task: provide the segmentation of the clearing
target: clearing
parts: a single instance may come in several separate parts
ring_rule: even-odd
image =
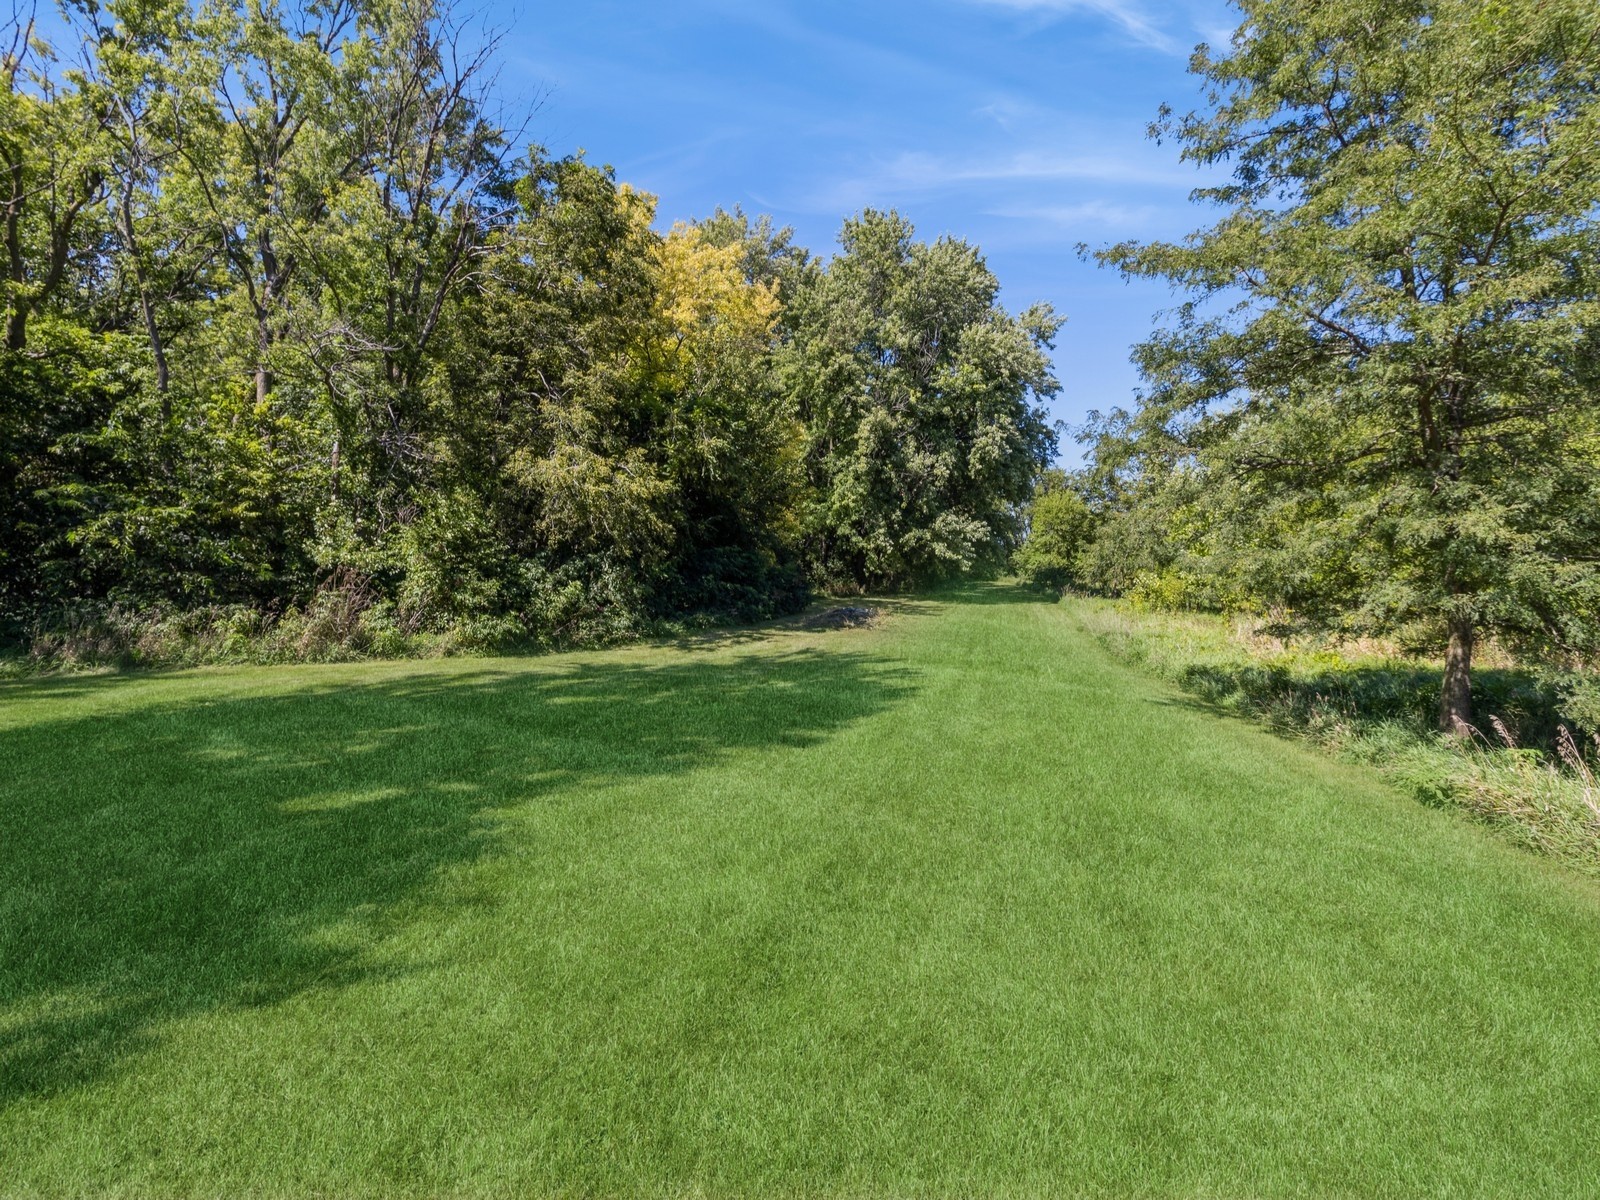
[[[0,1194],[626,1194],[1077,1195],[1594,1195],[1600,1094],[1600,887],[1386,787],[1372,774],[1209,712],[1108,657],[1063,606],[996,584],[881,605],[877,624],[833,631],[791,624],[661,646],[536,658],[212,670],[0,683]]]

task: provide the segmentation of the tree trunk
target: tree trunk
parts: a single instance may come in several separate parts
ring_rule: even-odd
[[[1449,638],[1438,715],[1439,728],[1444,732],[1465,735],[1470,734],[1473,717],[1470,670],[1475,637],[1473,622],[1469,617],[1452,616],[1449,621]]]
[[[5,346],[8,351],[19,352],[25,349],[28,306],[20,293],[26,281],[26,262],[23,251],[20,228],[22,208],[26,192],[21,160],[14,160],[7,175],[9,182],[9,193],[5,207],[5,242],[7,257],[7,279],[13,288],[6,319]]]
[[[141,311],[151,352],[156,370],[156,384],[162,407],[163,422],[169,425],[171,420],[170,371],[163,340],[152,301],[142,280],[140,286]]]
[[[124,179],[119,215],[124,242],[133,266],[143,320],[156,371],[157,390],[161,399],[163,427],[169,427],[171,421],[170,372],[150,285],[145,269],[134,216],[135,189],[133,176],[129,174]]]
[[[257,360],[254,371],[255,392],[258,405],[264,406],[270,398],[275,384],[274,376],[268,364],[273,342],[273,336],[269,320],[269,310],[266,304],[257,306],[256,319]]]

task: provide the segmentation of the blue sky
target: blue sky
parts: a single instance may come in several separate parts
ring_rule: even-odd
[[[719,204],[770,213],[816,253],[830,253],[842,218],[865,207],[898,208],[926,238],[949,233],[981,245],[1011,308],[1046,299],[1069,318],[1055,354],[1063,389],[1054,414],[1071,425],[1089,410],[1128,402],[1138,381],[1126,355],[1172,298],[1162,285],[1133,284],[1076,257],[1075,244],[1178,236],[1206,220],[1207,212],[1187,200],[1200,175],[1143,134],[1163,100],[1184,111],[1200,102],[1199,84],[1185,69],[1195,42],[1224,43],[1235,21],[1223,0],[717,0],[579,0],[564,5],[491,0],[484,17],[506,29],[504,86],[542,100],[529,133],[556,154],[584,149],[592,161],[614,165],[620,178],[659,195],[661,223],[707,215]],[[1075,462],[1077,447],[1066,441],[1063,458]]]

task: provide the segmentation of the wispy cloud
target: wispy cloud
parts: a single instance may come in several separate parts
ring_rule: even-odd
[[[1184,49],[1179,41],[1158,26],[1140,5],[1126,0],[968,0],[968,2],[1025,13],[1053,16],[1084,14],[1101,17],[1115,25],[1129,38],[1139,44],[1170,54],[1181,53]]]
[[[1161,211],[1150,205],[1133,205],[1102,199],[1095,199],[1076,204],[1005,207],[988,210],[985,215],[1037,225],[1057,227],[1069,231],[1089,226],[1112,228],[1131,228],[1148,226]]]
[[[855,175],[835,180],[805,199],[797,209],[828,212],[851,210],[865,204],[897,203],[906,199],[938,193],[1008,189],[1032,185],[1088,183],[1188,191],[1197,181],[1194,170],[1152,160],[1138,151],[1025,149],[1008,154],[989,157],[936,155],[923,152],[904,152]]]
[[[807,4],[792,5],[775,0],[752,4],[745,0],[700,0],[698,7],[723,22],[742,25],[761,31],[786,53],[799,52],[832,70],[847,65],[854,70],[869,71],[882,78],[936,81],[948,84],[948,79],[936,65],[876,40],[852,35],[809,13]]]
[[[1013,94],[998,94],[989,98],[988,102],[973,110],[973,114],[992,122],[1008,133],[1039,128],[1047,122],[1063,124],[1071,120],[1071,115],[1060,112]]]

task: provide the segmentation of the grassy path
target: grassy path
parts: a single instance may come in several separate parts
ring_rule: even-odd
[[[996,585],[906,604],[881,628],[827,633],[781,630],[681,646],[546,658],[241,670],[0,685],[0,1194],[724,1194],[1242,1196],[1339,1195],[1584,1196],[1600,1182],[1600,889],[1383,789],[1371,776],[1198,709],[1108,659],[1063,608]]]

